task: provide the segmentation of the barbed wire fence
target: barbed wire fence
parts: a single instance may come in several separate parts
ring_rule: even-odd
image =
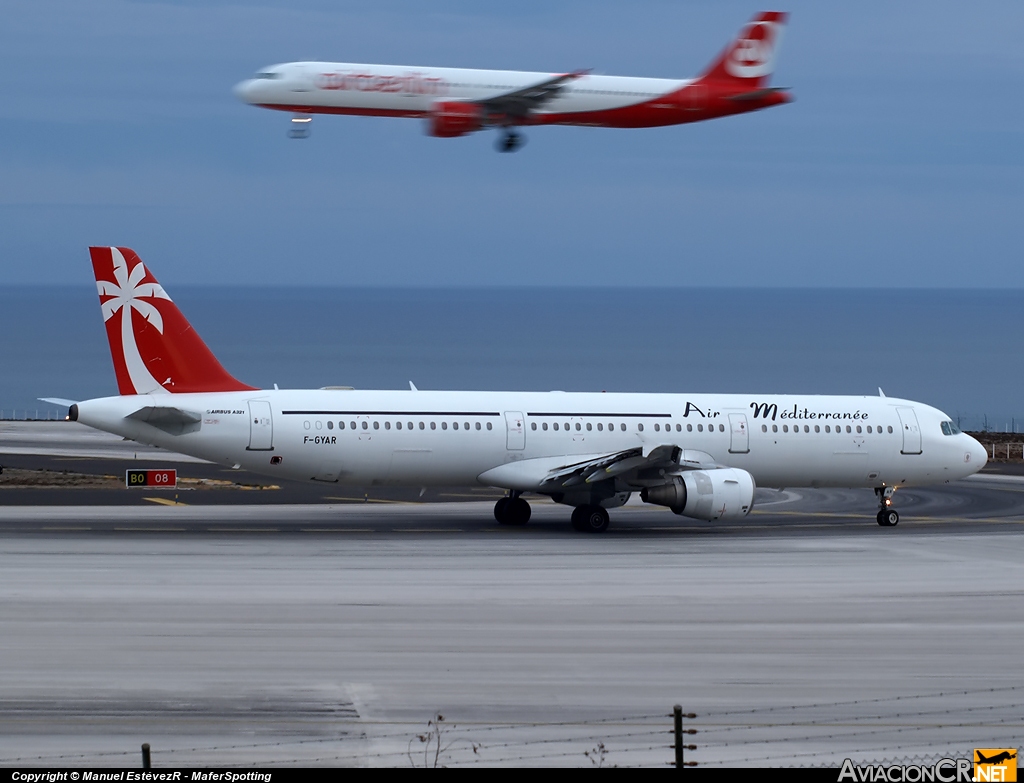
[[[846,757],[860,764],[931,764],[943,758],[971,758],[975,747],[1018,747],[1024,731],[1023,685],[829,702],[683,713],[681,707],[661,713],[623,715],[592,719],[524,722],[461,722],[436,713],[423,722],[349,719],[334,721],[327,736],[244,742],[174,743],[172,738],[152,745],[153,766],[226,765],[236,767],[282,765],[369,766],[457,766],[669,767],[677,765],[708,767],[838,767]],[[88,751],[0,757],[0,764],[135,766],[139,761],[138,749]]]

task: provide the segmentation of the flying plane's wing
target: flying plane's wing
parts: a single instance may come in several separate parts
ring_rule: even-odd
[[[490,116],[502,116],[515,121],[524,119],[530,114],[558,95],[564,85],[589,73],[589,69],[558,75],[526,87],[477,101]]]

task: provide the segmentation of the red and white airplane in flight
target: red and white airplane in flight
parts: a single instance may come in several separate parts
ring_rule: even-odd
[[[551,124],[633,128],[673,125],[744,113],[792,101],[785,89],[768,86],[787,16],[784,12],[765,12],[754,17],[699,78],[682,80],[592,75],[587,70],[556,74],[546,73],[317,62],[296,62],[271,66],[235,87],[238,97],[250,104],[294,113],[291,137],[307,137],[312,113],[425,118],[429,135],[456,138],[491,126],[501,130],[500,151],[513,151],[523,143],[516,127]]]
[[[138,256],[126,247],[94,247],[90,250],[120,395],[70,404],[69,419],[136,441],[281,479],[364,485],[458,486],[483,485],[508,490],[495,507],[495,517],[503,524],[526,524],[531,512],[523,493],[542,495],[574,508],[570,519],[577,530],[601,533],[609,525],[608,509],[623,505],[632,494],[685,516],[709,521],[742,518],[752,511],[755,487],[874,487],[879,498],[878,524],[891,527],[900,519],[889,501],[895,487],[949,482],[975,473],[987,462],[985,449],[936,408],[908,400],[860,396],[421,391],[416,389],[379,391],[330,388],[314,390],[261,390],[238,381],[224,369]]]

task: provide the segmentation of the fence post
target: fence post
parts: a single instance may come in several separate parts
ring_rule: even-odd
[[[142,765],[143,769],[150,769],[151,767],[150,747],[149,743],[143,743],[141,747],[142,757]]]
[[[683,714],[681,705],[674,705],[673,711],[675,744],[674,742],[675,754],[675,766],[680,769],[689,766],[696,766],[698,762],[684,762],[684,749],[695,750],[697,746],[695,744],[683,745],[683,735],[688,734],[692,735],[697,733],[695,729],[689,729],[684,731],[682,722],[684,717],[688,719],[693,719],[697,717],[694,713]]]
[[[674,723],[675,749],[675,764],[676,768],[683,768],[682,727],[682,710],[681,705],[676,704],[673,709]]]

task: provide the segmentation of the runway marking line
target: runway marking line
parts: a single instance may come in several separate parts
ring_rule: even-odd
[[[120,532],[185,532],[187,528],[155,527],[115,527],[114,530]]]
[[[438,493],[438,497],[457,497],[472,498],[482,500],[495,500],[505,496],[494,494],[486,495],[478,493]]]
[[[367,533],[374,532],[373,529],[367,528],[300,528],[300,532],[317,533],[334,533],[339,532],[350,533]]]
[[[49,531],[85,531],[92,530],[92,527],[82,526],[45,526],[38,529]]]
[[[392,529],[392,532],[433,533],[443,533],[464,532],[464,530],[459,528],[406,528],[402,529]]]
[[[368,498],[344,497],[338,496],[324,496],[324,499],[329,500],[347,501],[353,503],[369,503],[392,504],[417,505],[424,505],[424,502],[380,499]]]
[[[280,532],[280,530],[276,528],[237,528],[233,527],[229,528],[214,528],[210,527],[205,529],[209,532],[268,532],[272,533],[276,532]]]
[[[143,500],[161,505],[174,506],[185,506],[189,504],[167,498],[153,497],[144,497]]]

